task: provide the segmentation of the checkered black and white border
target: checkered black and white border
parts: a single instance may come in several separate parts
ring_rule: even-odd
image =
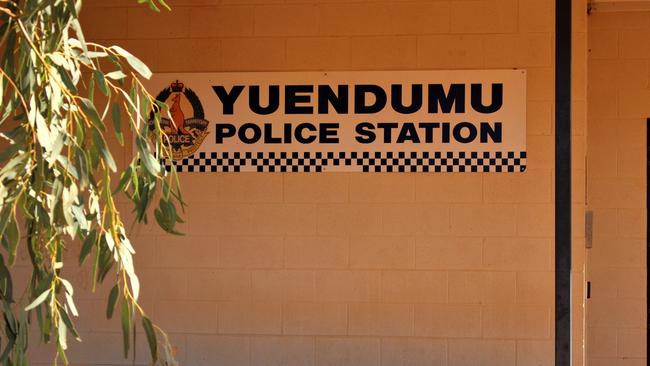
[[[369,172],[523,172],[526,168],[526,151],[512,152],[313,152],[202,152],[172,163],[177,172],[235,172],[246,171],[269,172],[321,172],[331,170],[339,170]],[[163,161],[168,170],[172,167]],[[340,169],[344,166],[350,168]]]

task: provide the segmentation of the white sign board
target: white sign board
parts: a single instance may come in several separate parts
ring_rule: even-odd
[[[172,142],[175,169],[182,172],[328,172],[332,171],[363,172],[522,172],[526,165],[526,75],[524,70],[459,70],[453,71],[300,72],[202,73],[156,74],[148,84],[149,91],[160,92],[156,98],[170,105],[170,113],[162,122]]]

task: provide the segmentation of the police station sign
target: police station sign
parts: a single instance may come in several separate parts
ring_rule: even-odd
[[[157,74],[148,85],[150,90],[160,91],[156,98],[169,104],[170,114],[161,121],[169,137],[174,155],[171,165],[180,172],[327,172],[338,171],[361,172],[522,172],[526,166],[526,75],[524,70],[463,70],[457,71],[298,72]]]

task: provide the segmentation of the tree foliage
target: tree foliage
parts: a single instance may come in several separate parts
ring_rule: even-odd
[[[140,323],[150,345],[152,364],[175,364],[165,334],[151,322],[138,302],[140,284],[133,265],[134,247],[128,239],[127,230],[116,204],[118,195],[124,195],[132,202],[136,220],[143,223],[152,209],[159,224],[166,231],[175,233],[174,226],[180,220],[176,208],[183,205],[175,173],[166,171],[159,161],[170,155],[165,133],[160,128],[160,116],[167,108],[147,93],[139,78],[149,78],[152,72],[139,59],[118,46],[107,47],[85,40],[79,21],[82,0],[0,0],[0,139],[3,146],[0,151],[0,304],[5,326],[0,345],[0,362],[4,365],[27,365],[28,331],[39,331],[41,341],[54,343],[57,350],[55,361],[67,362],[65,353],[69,338],[81,339],[72,321],[77,315],[72,282],[66,279],[65,263],[70,263],[69,256],[78,254],[78,262],[91,267],[93,290],[98,282],[109,280],[115,284],[108,295],[106,315],[119,317],[122,324],[125,358],[135,341],[136,323]],[[27,252],[31,265],[31,277],[25,289],[15,289],[12,284],[12,267],[20,250]],[[133,138],[133,158],[126,167],[119,169],[107,142],[113,137],[121,144]],[[167,7],[163,0],[136,0],[158,11],[158,6]]]

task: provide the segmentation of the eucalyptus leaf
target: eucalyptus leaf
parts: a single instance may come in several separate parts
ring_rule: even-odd
[[[25,311],[28,311],[38,306],[46,300],[51,293],[51,289],[48,289],[42,293],[31,303],[26,307],[25,306]]]
[[[106,74],[105,76],[110,79],[116,80],[120,80],[125,78],[128,76],[121,71],[122,70],[118,70]]]
[[[118,285],[115,285],[111,290],[108,299],[106,313],[106,318],[109,319],[112,317],[117,299],[118,299],[118,295],[119,289]]]
[[[121,315],[121,319],[123,339],[123,343],[124,357],[127,358],[128,356],[130,345],[130,340],[131,320],[132,322],[131,314],[131,310],[129,305],[125,300],[122,304]]]
[[[110,95],[109,94],[109,91],[108,86],[106,82],[104,74],[99,70],[94,70],[93,75],[93,76],[99,87],[101,92],[106,96]]]
[[[130,66],[135,70],[142,76],[147,79],[151,78],[152,73],[148,67],[140,60],[129,52],[118,46],[111,47],[119,54],[126,59]]]
[[[146,335],[148,344],[151,352],[152,362],[155,362],[157,359],[157,341],[154,329],[152,323],[148,317],[144,316],[142,318],[142,325]]]

